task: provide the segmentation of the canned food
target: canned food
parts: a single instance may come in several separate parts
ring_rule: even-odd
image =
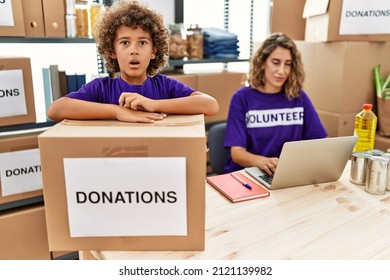
[[[388,153],[385,153],[381,156],[388,159],[389,159],[389,162],[387,170],[387,178],[386,182],[387,180],[386,189],[388,191],[390,191],[390,156],[390,152],[386,152]]]
[[[354,152],[351,157],[350,183],[351,182],[358,185],[365,185],[366,181],[366,174],[368,159],[372,156],[364,152]]]
[[[383,195],[386,191],[387,179],[387,175],[389,159],[379,156],[373,156],[368,159],[366,178],[365,191],[371,194],[379,195]]]
[[[382,156],[385,152],[383,150],[377,149],[372,149],[364,151],[366,152],[366,153],[371,155],[372,156]]]

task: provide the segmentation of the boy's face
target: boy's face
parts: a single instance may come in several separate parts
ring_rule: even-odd
[[[118,27],[114,41],[114,48],[115,52],[112,56],[112,58],[117,59],[121,74],[122,79],[131,84],[141,84],[146,80],[147,76],[146,71],[151,59],[155,59],[155,49],[153,45],[151,37],[149,33],[140,28],[132,28],[125,26]]]

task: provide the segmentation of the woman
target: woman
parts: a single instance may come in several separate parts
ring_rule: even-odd
[[[266,39],[251,59],[248,81],[248,85],[237,90],[231,100],[227,122],[225,141],[225,147],[230,148],[230,156],[224,170],[226,174],[250,166],[257,166],[271,176],[275,171],[284,142],[320,138],[324,138],[328,136],[310,99],[302,89],[304,78],[304,71],[300,53],[292,39],[281,33],[276,33]]]

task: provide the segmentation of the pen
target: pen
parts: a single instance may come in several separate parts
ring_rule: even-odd
[[[244,186],[249,189],[252,190],[252,187],[247,183],[241,179],[236,175],[234,173],[230,173],[230,175]]]

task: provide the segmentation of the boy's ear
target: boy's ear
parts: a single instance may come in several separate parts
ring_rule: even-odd
[[[155,47],[153,47],[153,51],[151,55],[151,59],[155,59],[156,57],[157,48]]]
[[[111,53],[113,54],[110,54],[110,58],[115,59],[117,59],[117,57],[115,53]]]

